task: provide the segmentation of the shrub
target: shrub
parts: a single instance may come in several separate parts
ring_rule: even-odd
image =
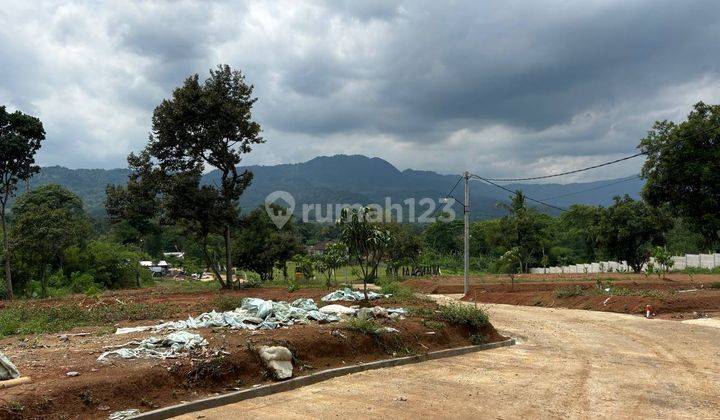
[[[710,284],[709,287],[715,289],[720,289],[720,282],[714,282]]]
[[[221,311],[230,311],[235,309],[241,306],[243,298],[239,297],[224,295],[222,295],[215,298],[213,302],[214,307]]]
[[[370,318],[359,318],[355,317],[348,320],[347,325],[347,329],[358,332],[368,335],[378,335],[379,326],[374,319]]]
[[[393,300],[399,302],[401,301],[414,300],[415,296],[414,291],[410,288],[401,284],[400,282],[391,282],[383,285],[382,284],[381,291],[384,294],[391,294]]]
[[[554,292],[555,298],[565,298],[579,296],[583,295],[583,291],[581,287],[576,285],[577,286],[565,286],[557,288]]]
[[[470,305],[458,304],[450,304],[452,305],[441,306],[439,312],[439,318],[451,324],[468,326],[475,328],[480,328],[486,326],[489,321],[489,315],[483,310]]]
[[[483,344],[487,342],[487,337],[484,335],[480,333],[475,333],[477,334],[473,334],[469,337],[469,341],[474,345],[478,345]]]

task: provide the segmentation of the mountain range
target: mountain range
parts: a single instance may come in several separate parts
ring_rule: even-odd
[[[438,201],[446,196],[461,175],[445,175],[434,172],[409,169],[401,171],[385,160],[358,155],[319,156],[304,163],[243,167],[254,174],[253,182],[243,195],[239,203],[243,209],[252,209],[263,204],[266,196],[273,191],[286,191],[292,195],[296,203],[295,214],[299,217],[302,213],[302,204],[321,204],[324,212],[326,204],[364,204],[377,203],[384,207],[387,197],[393,202],[404,206],[404,211],[410,211],[404,200],[415,198],[416,215],[420,214],[430,206],[429,201],[418,203],[423,198],[430,198],[438,211],[444,206]],[[548,183],[544,184],[503,184],[509,191],[522,190],[529,197],[540,200],[559,208],[563,208],[576,203],[608,206],[616,195],[628,194],[637,198],[644,182],[637,178],[621,179],[569,184]],[[80,196],[91,214],[101,217],[104,213],[103,205],[106,184],[124,184],[129,173],[128,169],[70,169],[58,166],[42,167],[40,173],[31,179],[30,187],[51,183],[63,185]],[[470,181],[470,205],[472,218],[490,218],[500,216],[505,212],[496,204],[509,201],[510,192],[480,181]],[[561,210],[533,202],[529,204],[549,214],[558,214]],[[211,171],[204,176],[204,183],[216,183],[220,180],[218,171]],[[453,192],[453,197],[463,200],[463,185],[461,181]],[[454,208],[459,217],[462,213],[462,205],[456,204]]]

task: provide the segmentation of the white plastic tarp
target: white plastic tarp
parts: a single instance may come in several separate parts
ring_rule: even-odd
[[[312,299],[298,299],[289,304],[285,302],[275,302],[258,298],[244,298],[240,307],[234,310],[219,313],[215,311],[204,313],[196,317],[190,317],[186,320],[168,322],[152,326],[146,326],[122,328],[117,329],[116,334],[122,334],[143,331],[181,330],[201,328],[226,327],[237,329],[273,329],[283,326],[288,326],[300,323],[306,323],[310,321],[329,322],[336,322],[341,319],[335,315],[322,313]]]
[[[205,346],[209,343],[202,336],[185,331],[176,331],[162,338],[154,337],[150,337],[144,340],[127,343],[127,347],[125,347],[105,352],[98,357],[97,361],[102,362],[107,361],[110,357],[115,357],[123,359],[148,358],[157,358],[162,359],[173,358],[194,349]]]
[[[8,380],[17,378],[21,375],[18,370],[12,362],[4,354],[0,352],[0,380]]]
[[[342,290],[338,290],[327,295],[320,299],[325,302],[346,301],[360,301],[365,299],[365,294],[360,291],[355,291],[349,288],[346,288]],[[368,299],[371,300],[379,299],[385,297],[389,297],[392,295],[385,295],[370,291],[368,293]]]

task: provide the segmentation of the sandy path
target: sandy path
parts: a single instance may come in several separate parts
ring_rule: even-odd
[[[401,367],[359,373],[296,390],[187,415],[185,419],[256,418],[318,418],[341,417],[354,418],[385,417],[408,418],[590,418],[718,418],[720,411],[720,330],[712,327],[660,320],[649,320],[624,314],[502,305],[487,305],[493,323],[501,332],[521,339],[517,346]]]

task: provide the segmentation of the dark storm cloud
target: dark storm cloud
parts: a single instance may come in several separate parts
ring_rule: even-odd
[[[254,164],[304,160],[318,153],[361,153],[383,157],[399,165],[453,172],[460,168],[482,169],[484,173],[505,174],[523,168],[538,174],[611,158],[630,152],[655,119],[681,119],[696,100],[720,101],[720,60],[714,52],[720,35],[720,3],[713,1],[478,2],[474,1],[317,1],[301,2],[135,2],[111,5],[51,2],[31,13],[29,7],[8,3],[0,20],[0,47],[4,56],[0,72],[0,100],[41,116],[50,129],[42,163],[76,166],[122,166],[126,153],[145,143],[152,109],[192,72],[206,77],[208,68],[223,62],[243,70],[260,99],[255,112],[270,141],[247,159]],[[70,147],[80,151],[71,157],[60,153]],[[621,169],[635,172],[637,163]]]

